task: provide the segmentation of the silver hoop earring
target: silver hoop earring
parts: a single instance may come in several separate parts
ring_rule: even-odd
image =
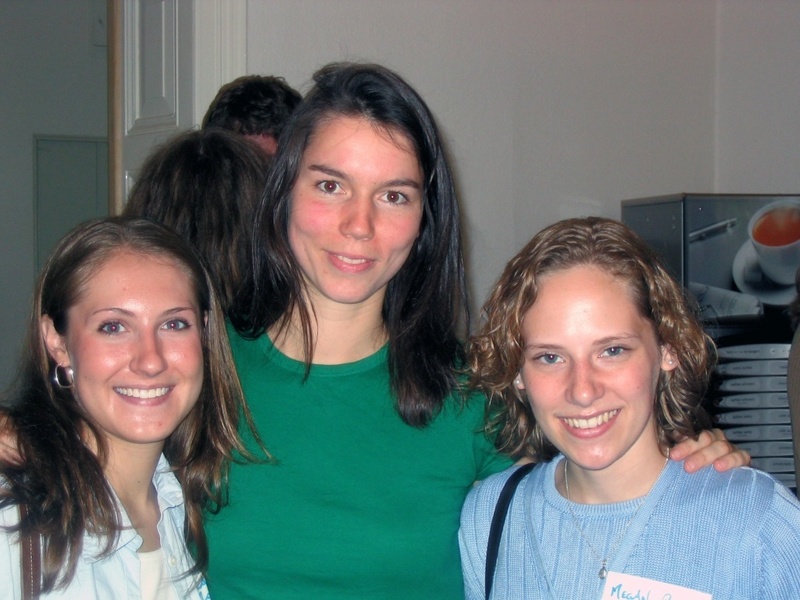
[[[61,389],[68,389],[72,388],[74,381],[74,370],[70,367],[63,367],[57,363],[54,368],[52,379],[56,386]]]

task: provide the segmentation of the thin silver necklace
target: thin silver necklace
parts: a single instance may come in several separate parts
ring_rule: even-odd
[[[608,573],[607,566],[609,560],[613,558],[629,527],[639,512],[653,487],[658,480],[668,464],[669,458],[669,448],[664,466],[646,494],[640,500],[636,509],[633,514],[626,523],[623,529],[617,538],[611,550],[607,553],[606,557],[602,557],[596,550],[584,533],[579,520],[569,503],[567,505],[573,524],[595,558],[600,561],[601,565],[597,576],[602,580],[606,578]],[[564,459],[564,480],[567,499],[571,504],[568,478],[567,459]]]

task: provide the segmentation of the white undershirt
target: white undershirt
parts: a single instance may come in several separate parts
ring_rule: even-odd
[[[142,600],[179,600],[174,587],[169,580],[166,568],[164,554],[160,547],[156,550],[147,552],[137,552],[141,567],[140,572],[141,594]]]

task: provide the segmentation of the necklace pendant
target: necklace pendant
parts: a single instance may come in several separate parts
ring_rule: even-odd
[[[602,561],[601,568],[598,573],[598,577],[602,580],[604,580],[607,576],[608,572],[606,566],[606,560]]]

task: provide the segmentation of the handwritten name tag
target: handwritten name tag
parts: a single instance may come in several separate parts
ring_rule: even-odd
[[[604,600],[712,600],[712,595],[680,586],[645,578],[609,571],[607,576],[602,598]]]

